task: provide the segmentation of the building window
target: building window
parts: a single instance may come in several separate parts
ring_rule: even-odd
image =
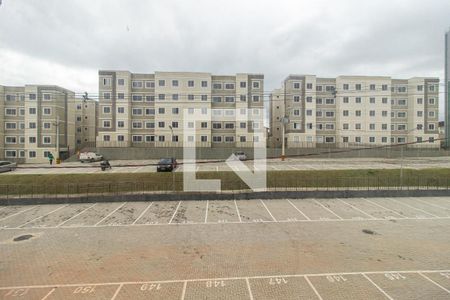
[[[253,102],[259,102],[260,100],[260,99],[259,95],[254,95],[252,98]]]
[[[369,99],[369,103],[371,104],[375,104],[375,99],[376,98],[372,97]]]
[[[431,124],[433,123],[429,124],[428,125],[428,129],[431,130],[435,130],[435,124]]]
[[[313,98],[311,97],[306,97],[306,102],[308,103],[312,103],[313,102]]]
[[[225,138],[225,142],[231,143],[234,142],[234,136],[226,136]]]
[[[29,151],[28,154],[29,158],[36,158],[36,151]]]
[[[349,84],[343,84],[343,90],[349,90]]]
[[[164,87],[165,85],[165,80],[160,80],[159,79],[158,84],[160,87]]]
[[[159,136],[158,137],[158,141],[160,142],[164,142],[165,140],[165,136],[161,136],[163,135]]]
[[[349,111],[348,110],[344,110],[343,112],[343,116],[347,117],[348,115],[349,117]]]
[[[124,100],[125,96],[124,93],[118,93],[117,96],[118,100]]]
[[[10,116],[16,116],[17,114],[17,110],[14,108],[6,108],[5,111],[5,115]]]
[[[146,129],[154,129],[155,127],[155,123],[153,122],[147,122],[145,123],[146,125]]]
[[[106,114],[110,114],[111,112],[111,107],[107,106],[103,107],[103,113]]]
[[[243,81],[241,81],[240,84],[240,88],[246,88],[247,86],[247,82]]]
[[[179,114],[179,108],[172,108],[172,114]]]
[[[376,85],[375,84],[371,84],[370,86],[370,90],[373,91],[377,90],[376,89]]]
[[[145,114],[148,115],[155,115],[155,109],[153,108],[146,108],[145,110]]]
[[[208,123],[206,122],[201,122],[201,128],[208,128]]]
[[[194,80],[189,80],[188,83],[188,87],[194,87]]]
[[[214,143],[218,143],[222,142],[222,137],[220,136],[213,136],[213,141]]]
[[[36,137],[29,137],[29,143],[33,144],[36,143]]]
[[[231,96],[226,96],[225,98],[225,102],[226,102],[230,103],[235,101],[235,98]]]
[[[107,92],[103,93],[103,99],[106,100],[110,100],[111,98],[111,93]]]
[[[102,80],[103,86],[111,86],[111,78],[103,78]]]
[[[118,107],[118,113],[123,114],[125,112],[125,108],[123,107]]]
[[[160,128],[164,128],[165,126],[165,122],[161,121],[159,122],[158,123],[158,127]]]
[[[208,81],[201,81],[201,87],[208,87]]]
[[[217,96],[213,96],[215,97],[212,97],[213,102],[216,103],[221,102],[221,97]]]
[[[143,82],[141,81],[132,81],[132,88],[143,88]]]
[[[384,84],[382,86],[382,91],[387,91],[388,89],[388,85]]]
[[[16,144],[17,142],[17,138],[14,136],[6,136],[5,139],[5,143],[8,144]]]
[[[401,106],[406,106],[407,104],[407,103],[406,99],[399,99],[398,101],[398,105]]]
[[[44,94],[43,95],[43,101],[51,101],[51,94],[46,93]]]
[[[155,136],[153,135],[146,135],[145,137],[145,141],[148,142],[155,142]]]
[[[293,88],[296,89],[300,89],[300,83],[298,82],[294,82],[293,84]]]
[[[213,123],[212,125],[213,129],[221,129],[222,128],[222,124],[220,123]]]
[[[146,102],[153,102],[155,101],[155,97],[152,95],[146,95],[145,98]]]
[[[165,108],[159,108],[158,111],[159,114],[165,114]]]
[[[44,122],[43,124],[43,128],[46,129],[51,129],[51,123],[47,122]]]
[[[327,98],[325,104],[330,105],[334,105],[335,102],[334,99],[331,98]]]
[[[201,95],[201,101],[207,101],[208,99],[208,95]]]
[[[103,128],[110,128],[111,126],[111,121],[109,120],[104,120],[103,123]]]
[[[355,99],[355,103],[361,104],[360,103],[362,102],[360,97],[356,97]]]
[[[376,140],[375,137],[369,137],[369,142],[371,143],[375,143]]]
[[[369,124],[369,129],[371,130],[375,130],[376,126],[375,124]]]
[[[306,85],[306,89],[311,90],[313,88],[313,84],[311,83],[307,83]]]
[[[355,87],[356,90],[361,91],[362,89],[362,85],[360,84],[356,84]]]
[[[143,141],[143,136],[141,135],[132,135],[132,141],[135,143],[139,143]]]
[[[14,122],[6,122],[5,125],[5,129],[13,130],[17,129],[17,124]]]
[[[375,110],[371,110],[370,112],[369,110],[369,116],[371,117],[375,117]]]
[[[120,128],[124,128],[125,126],[125,122],[123,121],[118,121],[117,123],[117,127]]]
[[[179,84],[178,80],[172,80],[172,86],[174,87],[178,87],[179,85]]]
[[[252,86],[254,89],[259,89],[260,87],[260,82],[258,81],[253,81]]]
[[[5,157],[8,158],[16,158],[17,152],[16,154],[16,150],[6,150],[5,153]]]
[[[360,110],[356,110],[355,112],[355,116],[357,117],[361,117],[361,111]]]
[[[49,136],[43,136],[43,144],[51,144],[51,137]]]
[[[43,109],[43,115],[51,115],[52,113],[52,112],[51,108],[45,107]]]
[[[142,115],[143,111],[142,108],[133,108],[132,111],[132,115]]]
[[[29,114],[31,115],[35,115],[36,113],[36,108],[32,107],[33,108],[29,108]]]
[[[122,142],[126,141],[125,140],[124,135],[118,135],[117,137],[117,141]]]
[[[145,87],[149,89],[154,88],[155,86],[155,82],[153,81],[145,81]]]
[[[349,103],[349,97],[343,97],[343,103]]]
[[[435,99],[434,98],[430,98],[429,100],[429,104],[432,105],[436,104],[435,103]]]

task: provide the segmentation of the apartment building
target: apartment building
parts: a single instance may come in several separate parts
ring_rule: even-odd
[[[375,146],[403,143],[424,142],[411,145],[411,147],[439,147],[438,134],[438,117],[439,79],[418,77],[407,79],[394,79],[384,76],[340,76],[336,78],[319,78],[313,75],[290,75],[284,81],[281,88],[272,91],[270,116],[271,130],[270,144],[275,147],[281,147],[282,141],[283,118],[285,122],[285,146],[290,148],[330,146],[343,147],[349,147],[362,145]]]
[[[99,71],[99,105],[97,147],[182,147],[188,145],[199,147],[252,147],[259,138],[253,136],[254,131],[264,131],[263,122],[264,96],[264,76],[260,74],[238,74],[230,76],[213,75],[209,73],[191,72],[156,72],[152,74],[137,74],[126,71]]]
[[[90,147],[95,146],[97,132],[98,106],[98,102],[92,99],[86,98],[75,98],[75,111],[74,109],[75,116],[75,138],[76,150],[81,149],[86,146]]]
[[[58,147],[60,156],[63,159],[76,151],[75,115],[76,105],[75,93],[57,86],[43,85],[26,85],[21,87],[0,86],[0,127],[0,159],[30,163],[42,163],[48,161],[47,157],[50,152],[56,157]],[[96,122],[94,117],[91,122]]]

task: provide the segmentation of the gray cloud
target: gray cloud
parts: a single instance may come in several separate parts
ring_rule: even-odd
[[[66,0],[4,0],[0,10],[0,83],[20,85],[29,82],[60,84],[79,91],[86,90],[95,92],[97,88],[97,69],[124,69],[136,72],[151,72],[157,70],[192,71],[208,71],[213,73],[262,72],[266,74],[266,90],[273,89],[287,74],[300,73],[328,76],[355,74],[403,76],[443,76],[444,49],[443,34],[450,24],[450,2],[441,0],[420,1],[412,0],[345,1],[236,1],[192,1],[170,0],[162,1]]]

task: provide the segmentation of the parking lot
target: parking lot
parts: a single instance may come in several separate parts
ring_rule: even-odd
[[[375,158],[341,158],[337,159],[315,158],[289,158],[284,161],[277,159],[267,159],[267,171],[279,171],[286,170],[290,171],[309,170],[339,170],[362,169],[398,169],[402,164],[405,169],[450,168],[450,159],[447,157],[412,157],[404,158],[402,163],[401,159]],[[102,173],[99,162],[90,163],[70,162],[50,166],[46,164],[27,164],[19,165],[19,168],[13,172],[1,173],[0,176],[11,174],[57,174]],[[110,161],[113,169],[105,171],[111,173],[139,173],[156,172],[156,165],[159,160],[118,160],[116,161]],[[196,172],[208,171],[212,172],[231,171],[225,162],[210,162],[200,161],[195,166]],[[181,163],[175,171],[180,173],[185,169]],[[246,161],[245,164],[251,169],[253,169],[253,161]],[[182,163],[184,161],[180,160],[177,162]]]
[[[0,295],[2,299],[18,298],[29,299],[233,299],[450,299],[450,235],[448,231],[450,223],[450,197],[429,198],[379,198],[260,200],[128,202],[69,204],[0,207]]]

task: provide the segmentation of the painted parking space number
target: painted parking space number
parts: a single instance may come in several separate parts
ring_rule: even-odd
[[[287,284],[288,282],[285,278],[281,277],[274,277],[269,279],[269,285],[276,285]]]
[[[159,284],[151,283],[144,283],[140,288],[141,291],[147,291],[160,290],[161,288],[161,284],[157,283]]]
[[[210,280],[206,282],[206,287],[209,288],[214,288],[225,287],[226,285],[225,286],[225,281],[221,280]]]

